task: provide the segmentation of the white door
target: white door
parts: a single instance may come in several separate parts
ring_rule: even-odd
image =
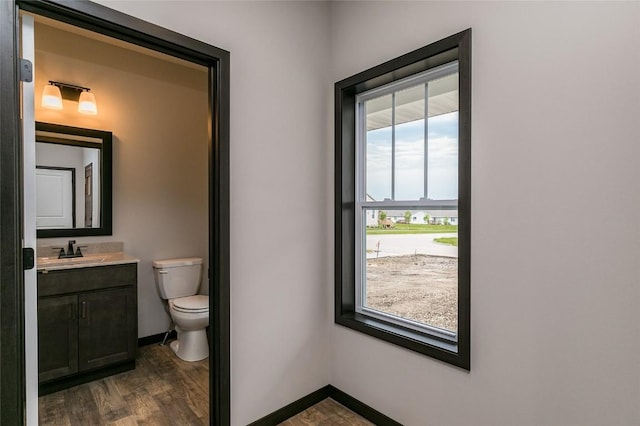
[[[34,76],[32,82],[22,82],[23,155],[24,161],[23,165],[24,195],[23,211],[24,211],[23,247],[36,248],[36,223],[35,142],[35,115]],[[24,272],[25,298],[25,376],[26,398],[26,426],[38,426],[38,359],[37,316],[37,281],[36,268]],[[21,12],[21,36],[22,58],[29,60],[33,64],[35,59],[34,36],[34,18]]]
[[[74,169],[68,168],[60,168],[36,167],[36,226],[38,229],[73,228],[75,227],[73,214],[75,210],[74,200],[73,195],[75,190],[74,185]]]

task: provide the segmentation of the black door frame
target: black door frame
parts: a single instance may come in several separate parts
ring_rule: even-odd
[[[33,0],[6,0],[0,2],[0,425],[24,424],[25,394],[24,335],[24,277],[22,271],[22,170],[18,33],[18,8],[203,65],[209,69],[209,253],[210,276],[209,283],[210,305],[210,424],[224,426],[230,425],[230,334],[229,185],[229,103],[230,57],[229,52],[89,1]]]

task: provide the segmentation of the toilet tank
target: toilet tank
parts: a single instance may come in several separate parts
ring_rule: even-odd
[[[200,284],[202,273],[202,259],[194,257],[192,258],[184,258],[157,260],[153,262],[154,276],[158,292],[163,299],[172,299],[189,296],[197,294]]]

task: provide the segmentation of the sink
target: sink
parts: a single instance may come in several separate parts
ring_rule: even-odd
[[[90,263],[97,262],[104,262],[107,258],[103,256],[97,257],[99,256],[83,256],[83,257],[60,259],[61,260],[67,260],[73,262],[92,262]]]

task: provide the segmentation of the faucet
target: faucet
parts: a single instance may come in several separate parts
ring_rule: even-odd
[[[74,252],[74,244],[76,244],[76,240],[69,240],[68,243],[67,252],[65,253],[64,247],[52,247],[59,251],[58,259],[68,258],[83,257],[83,253],[81,252],[81,248],[86,246],[76,246],[75,253]]]

